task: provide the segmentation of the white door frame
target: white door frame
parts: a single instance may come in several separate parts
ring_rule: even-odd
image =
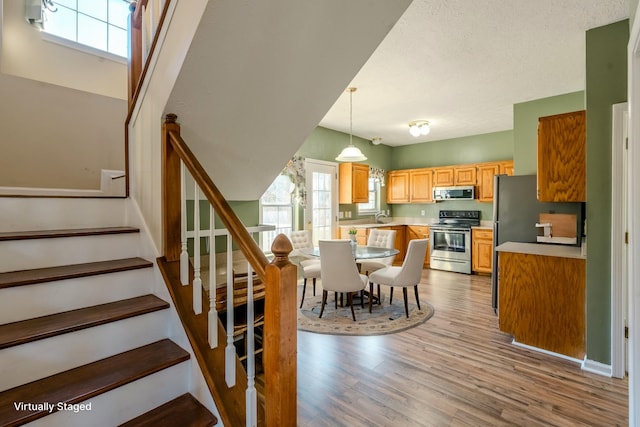
[[[627,324],[628,290],[628,284],[627,245],[625,241],[625,234],[628,230],[627,223],[627,191],[628,183],[627,152],[626,148],[628,121],[628,102],[612,105],[612,189],[611,204],[612,208],[611,237],[611,376],[624,379],[626,372],[627,350],[624,329]]]
[[[628,160],[629,164],[637,166],[628,168],[628,192],[629,256],[628,260],[629,296],[629,388],[629,427],[640,427],[640,370],[637,369],[635,361],[640,360],[640,167],[637,167],[640,163],[640,8],[637,8],[630,35],[628,47],[628,91],[629,113],[629,139]]]
[[[331,232],[331,237],[336,239],[337,235],[338,208],[339,210],[338,197],[338,163],[334,162],[306,158],[305,161],[307,199],[313,197],[310,190],[312,185],[309,175],[310,166],[316,165],[324,167],[332,167],[335,173],[332,182],[332,209]],[[309,208],[312,204],[312,200],[307,200],[307,207],[304,211],[304,227],[305,229],[309,228],[310,221],[309,214]]]

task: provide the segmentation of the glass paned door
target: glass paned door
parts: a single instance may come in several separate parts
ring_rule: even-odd
[[[307,206],[305,210],[305,227],[311,229],[314,245],[317,245],[319,240],[326,240],[335,238],[336,234],[337,224],[338,197],[337,192],[337,166],[335,163],[306,159]]]

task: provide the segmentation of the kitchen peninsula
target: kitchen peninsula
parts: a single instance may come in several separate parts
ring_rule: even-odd
[[[499,253],[499,292],[498,309],[500,330],[513,335],[515,342],[545,350],[575,359],[582,360],[586,353],[585,332],[585,290],[586,258],[579,247],[544,244],[507,242],[495,248]]]

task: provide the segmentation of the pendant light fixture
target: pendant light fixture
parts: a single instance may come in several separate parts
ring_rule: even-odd
[[[353,93],[358,89],[354,87],[351,87],[347,89],[350,95],[350,124],[349,145],[345,147],[336,159],[337,161],[344,162],[355,162],[364,161],[368,159],[358,148],[353,145],[352,138],[352,125],[353,121],[352,108],[352,99]]]

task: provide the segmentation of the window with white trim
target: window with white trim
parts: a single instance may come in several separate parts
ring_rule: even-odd
[[[373,214],[377,213],[380,209],[380,181],[374,178],[369,178],[368,183],[368,190],[369,198],[367,203],[358,203],[358,214]]]
[[[43,0],[44,14],[43,32],[49,35],[125,58],[128,56],[128,38],[127,34],[129,10],[129,2],[124,0]]]
[[[260,233],[260,243],[261,249],[265,252],[270,252],[273,241],[278,234],[283,233],[289,235],[293,227],[293,208],[292,193],[294,185],[289,177],[285,175],[279,175],[261,197],[259,202],[260,206],[260,224],[275,225],[275,230]]]

